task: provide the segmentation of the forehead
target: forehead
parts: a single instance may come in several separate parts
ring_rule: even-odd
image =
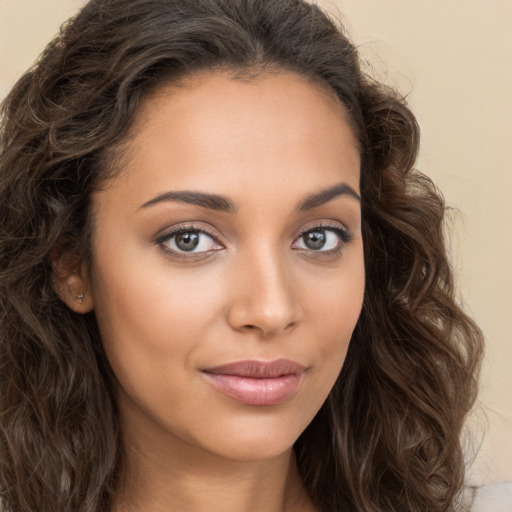
[[[200,188],[212,193],[235,194],[252,189],[256,191],[261,183],[269,189],[293,189],[298,182],[305,191],[324,188],[343,179],[357,191],[359,187],[359,151],[345,109],[333,91],[322,84],[314,83],[295,73],[281,72],[270,74],[262,74],[250,79],[235,79],[224,73],[212,73],[189,77],[179,82],[162,86],[141,103],[133,124],[126,154],[120,175],[124,183],[136,192],[138,203],[150,199],[150,195],[173,189],[193,190]]]
[[[310,124],[314,121],[324,125],[341,120],[351,124],[350,117],[333,89],[327,84],[295,73],[281,70],[270,72],[262,72],[256,75],[248,76],[220,71],[208,71],[185,76],[177,81],[162,85],[143,99],[138,108],[132,128],[132,134],[139,134],[150,124],[156,127],[159,122],[164,121],[168,127],[172,127],[185,128],[184,123],[191,117],[199,115],[206,131],[209,127],[208,121],[214,118],[216,122],[226,121],[233,125],[238,121],[251,120],[255,129],[259,128],[254,122],[264,120],[263,116],[257,116],[262,108],[273,108],[273,117],[266,110],[264,118],[270,122],[280,118],[281,123],[294,124],[294,128],[301,127],[299,121],[305,121]],[[256,136],[256,130],[252,131],[251,136]],[[236,116],[225,117],[228,113]]]

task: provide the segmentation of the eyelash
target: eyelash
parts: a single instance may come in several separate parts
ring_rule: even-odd
[[[165,246],[164,244],[172,239],[172,238],[184,233],[192,233],[205,234],[217,243],[219,243],[215,234],[204,228],[203,227],[199,228],[193,225],[186,225],[169,231],[163,234],[156,239],[155,242],[166,254],[170,254],[176,258],[190,260],[195,258],[204,258],[204,256],[207,252],[192,253],[183,251],[184,252],[177,251]]]
[[[204,258],[205,254],[217,251],[205,251],[196,253],[190,252],[180,252],[165,246],[164,244],[180,234],[187,233],[205,234],[218,244],[220,244],[215,234],[204,228],[199,228],[193,225],[185,225],[167,232],[158,237],[155,242],[164,252],[177,258],[189,260],[196,258]],[[294,244],[308,233],[316,231],[330,231],[335,233],[340,241],[336,248],[324,251],[320,250],[316,251],[311,249],[295,249],[314,254],[318,256],[338,255],[342,251],[343,247],[351,242],[353,237],[349,230],[340,226],[327,223],[321,223],[302,230],[295,240]]]
[[[321,223],[303,230],[296,239],[296,241],[300,240],[305,234],[316,231],[330,231],[335,233],[339,239],[339,243],[336,248],[324,251],[320,250],[316,251],[311,249],[298,249],[312,254],[317,257],[322,256],[339,255],[345,246],[349,244],[352,241],[353,237],[351,233],[347,228],[343,228],[338,225],[327,223]]]

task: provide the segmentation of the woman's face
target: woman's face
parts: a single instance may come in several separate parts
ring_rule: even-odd
[[[359,193],[359,153],[343,108],[333,93],[294,74],[284,73],[244,81],[215,73],[161,88],[140,106],[121,172],[93,195],[93,260],[89,292],[108,359],[119,381],[120,409],[125,436],[136,445],[150,444],[157,450],[206,452],[237,460],[256,460],[275,456],[289,449],[320,408],[340,373],[363,300],[364,274]]]

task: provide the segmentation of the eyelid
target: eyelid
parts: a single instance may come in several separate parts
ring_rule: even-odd
[[[295,239],[293,243],[294,244],[303,237],[306,233],[311,232],[316,230],[331,231],[335,232],[340,239],[340,243],[337,248],[329,250],[318,250],[299,248],[298,250],[319,255],[323,254],[326,255],[336,253],[342,250],[343,247],[351,242],[353,238],[353,236],[350,230],[344,226],[334,223],[322,221],[315,224],[310,225],[302,229]]]
[[[342,233],[348,237],[352,237],[351,231],[345,226],[340,223],[329,221],[318,221],[313,223],[309,224],[302,228],[296,238],[298,238],[304,234],[308,232],[313,231],[317,229],[331,230]]]
[[[192,232],[206,235],[210,238],[217,244],[224,247],[218,236],[207,228],[192,224],[187,224],[185,225],[176,226],[166,230],[161,234],[157,236],[154,242],[163,251],[167,254],[177,258],[189,259],[199,258],[203,258],[220,249],[215,249],[206,251],[196,252],[177,251],[164,245],[165,243],[174,237],[182,233]]]
[[[154,243],[166,254],[179,259],[185,259],[189,260],[206,258],[215,252],[226,246],[219,240],[219,236],[207,227],[189,223],[189,224],[180,225],[169,228],[162,233],[156,236]],[[337,223],[325,221],[321,221],[302,228],[292,243],[292,248],[306,233],[317,230],[331,231],[336,233],[339,238],[340,242],[336,248],[327,250],[318,250],[303,248],[294,248],[297,250],[319,256],[324,255],[331,255],[339,253],[344,247],[352,241],[353,236],[349,229],[344,226]],[[163,244],[173,237],[185,232],[190,232],[201,233],[211,238],[217,244],[221,246],[221,248],[198,252],[177,251]]]
[[[185,232],[193,231],[194,232],[204,233],[217,241],[217,235],[211,231],[206,227],[193,224],[184,224],[165,229],[162,233],[156,235],[155,242],[158,243],[166,240],[175,235]]]

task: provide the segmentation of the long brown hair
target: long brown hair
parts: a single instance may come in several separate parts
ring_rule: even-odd
[[[321,511],[454,511],[464,472],[460,436],[466,414],[474,402],[482,344],[481,332],[457,305],[443,235],[444,201],[430,180],[413,168],[418,148],[419,127],[402,97],[365,75],[360,69],[357,51],[340,27],[315,6],[300,0],[93,0],[63,28],[32,68],[18,81],[2,105],[0,173],[0,494],[6,512],[108,512],[124,462],[116,402],[116,381],[104,354],[94,314],[76,315],[60,301],[53,287],[50,254],[62,245],[87,261],[90,247],[90,193],[111,175],[116,163],[112,157],[124,141],[141,98],[165,82],[197,71],[221,68],[249,77],[268,68],[290,70],[330,86],[345,106],[360,145],[363,230],[367,284],[362,313],[352,339],[344,367],[328,399],[294,447],[302,477],[315,503]]]

